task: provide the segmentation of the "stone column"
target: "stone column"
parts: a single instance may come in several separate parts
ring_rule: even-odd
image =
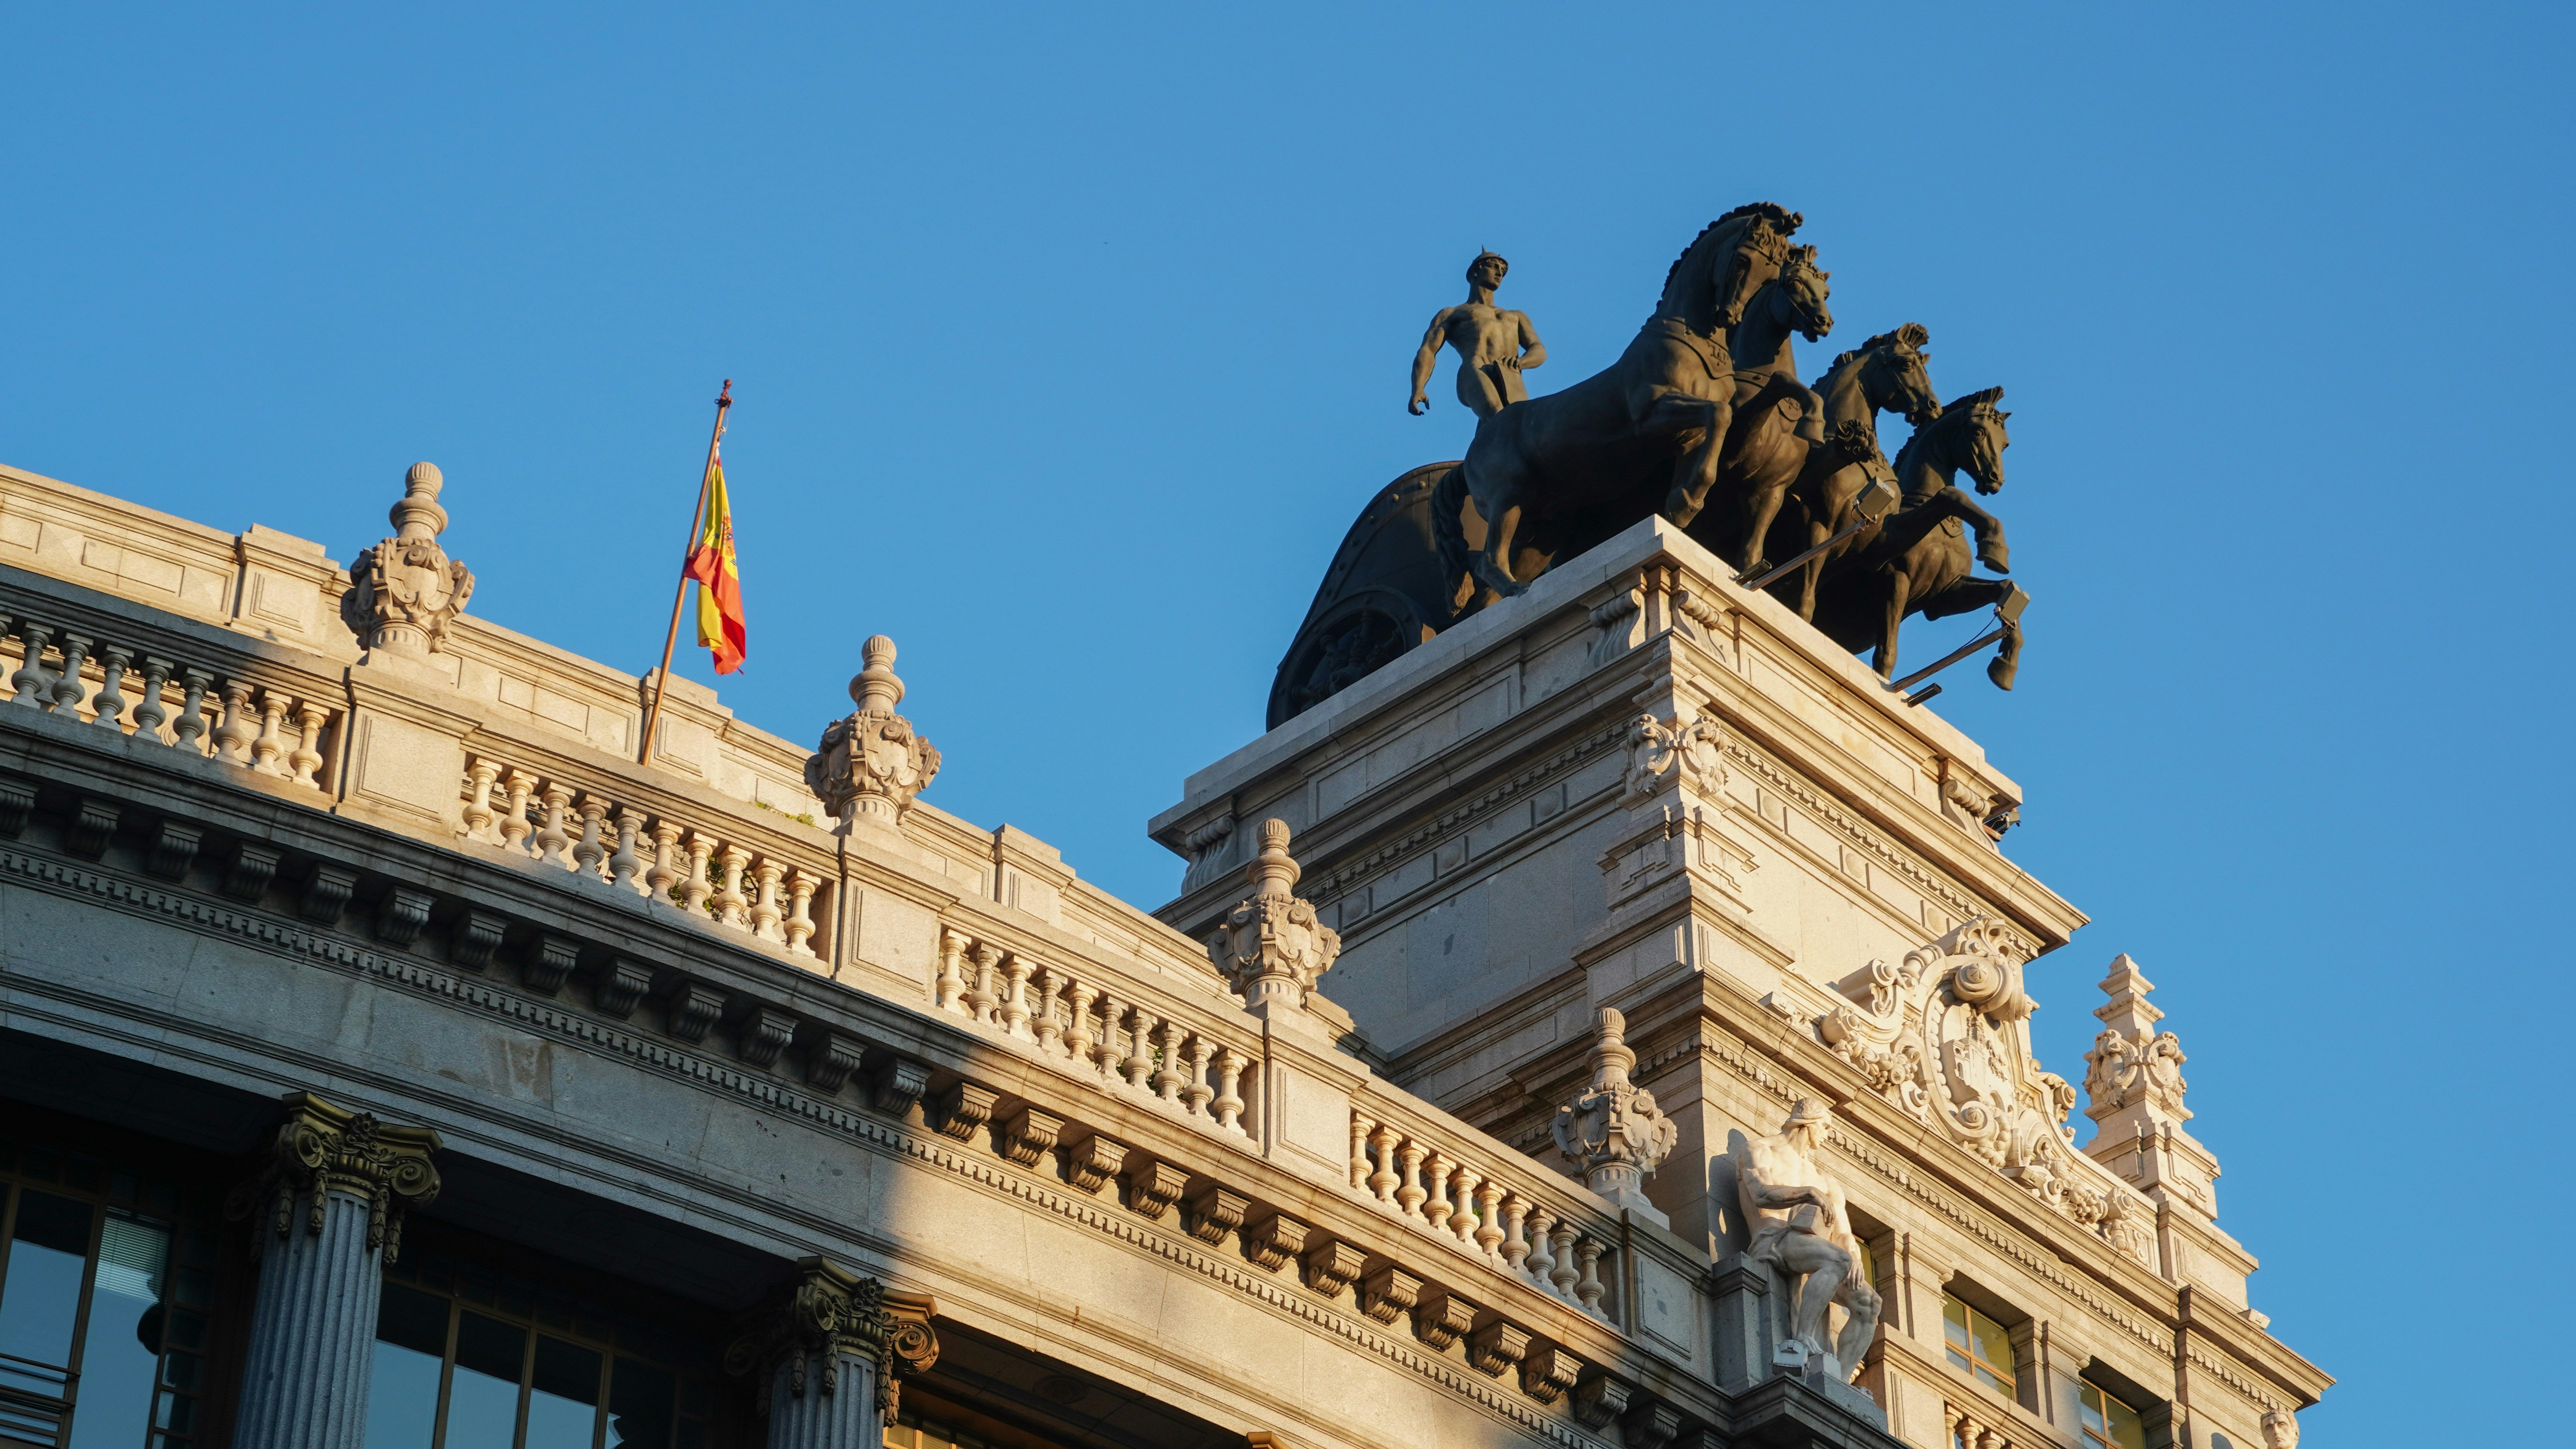
[[[927,1370],[936,1359],[937,1343],[929,1323],[936,1306],[929,1296],[891,1291],[822,1257],[800,1258],[795,1275],[770,1303],[754,1313],[725,1357],[728,1373],[753,1378],[760,1391],[756,1403],[769,1420],[768,1449],[876,1449],[896,1412],[901,1379]]]
[[[397,1257],[402,1210],[432,1201],[440,1183],[428,1157],[440,1147],[437,1134],[426,1128],[391,1126],[300,1092],[287,1097],[287,1119],[276,1134],[270,1166],[235,1192],[227,1210],[235,1218],[255,1217],[253,1241],[261,1262],[248,1344],[236,1438],[269,1449],[362,1449],[375,1329],[381,1292],[381,1262]]]

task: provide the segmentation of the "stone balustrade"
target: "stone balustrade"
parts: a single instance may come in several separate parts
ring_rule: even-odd
[[[963,1018],[991,1035],[1020,1042],[1056,1064],[1189,1120],[1238,1137],[1249,1136],[1242,1124],[1251,1085],[1246,1073],[1261,1059],[1259,1034],[1220,1020],[1216,1004],[1190,1009],[1130,974],[1070,967],[943,927],[934,990],[935,1009]]]
[[[243,671],[243,661],[169,648],[166,641],[104,628],[47,609],[0,598],[0,629],[14,646],[0,653],[0,666],[5,666],[6,706],[32,709],[110,728],[317,791],[326,787],[320,775],[346,710],[333,704],[322,680],[286,682]]]
[[[1992,1409],[1964,1408],[1955,1403],[1944,1402],[1944,1415],[1948,1445],[1953,1449],[2030,1449],[2028,1444],[2008,1436],[1996,1423],[2003,1415]]]
[[[560,867],[577,879],[678,905],[694,920],[782,947],[791,954],[812,959],[821,911],[828,915],[831,864],[819,850],[804,860],[752,840],[734,823],[689,822],[630,802],[639,794],[631,783],[578,778],[528,767],[503,754],[470,753],[461,788],[463,840]]]
[[[1585,1189],[1468,1130],[1441,1130],[1431,1125],[1431,1114],[1380,1091],[1353,1102],[1350,1125],[1350,1190],[1449,1246],[1606,1321],[1604,1299],[1617,1279],[1617,1219]]]

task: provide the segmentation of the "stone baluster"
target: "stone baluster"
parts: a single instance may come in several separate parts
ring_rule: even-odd
[[[681,830],[677,823],[666,818],[656,817],[651,826],[654,849],[653,863],[644,880],[649,897],[658,901],[669,902],[673,899],[672,892],[681,877],[676,861]]]
[[[142,658],[141,665],[145,680],[142,693],[134,709],[135,734],[158,740],[170,714],[164,699],[166,687],[175,666],[170,662],[148,654]]]
[[[1122,1055],[1120,1036],[1126,1008],[1114,995],[1103,993],[1101,1000],[1103,1026],[1101,1040],[1094,1050],[1094,1065],[1104,1080],[1114,1083],[1118,1080]]]
[[[1560,1219],[1550,1231],[1554,1252],[1553,1263],[1547,1280],[1559,1297],[1573,1302],[1573,1289],[1580,1276],[1574,1256],[1574,1245],[1579,1231],[1571,1219]]]
[[[1499,1182],[1488,1180],[1477,1189],[1477,1201],[1481,1210],[1474,1235],[1475,1244],[1490,1261],[1504,1262],[1499,1246],[1505,1237],[1501,1204],[1506,1191]]]
[[[635,849],[644,824],[642,812],[620,805],[614,813],[613,823],[616,833],[615,847],[607,862],[609,877],[616,887],[639,894],[647,893],[648,888],[640,877],[645,864]]]
[[[1531,1250],[1525,1232],[1529,1204],[1515,1192],[1507,1196],[1501,1207],[1505,1232],[1499,1247],[1500,1258],[1506,1268],[1515,1273],[1521,1272]]]
[[[937,1309],[929,1296],[893,1292],[822,1257],[806,1257],[723,1356],[728,1372],[753,1379],[755,1403],[767,1420],[767,1449],[878,1449],[898,1409],[901,1380],[925,1372],[936,1360],[938,1345],[929,1321]]]
[[[18,669],[9,677],[14,694],[11,703],[24,707],[42,709],[50,707],[50,679],[42,665],[42,658],[49,645],[52,631],[48,626],[21,620],[18,626],[18,634],[22,644],[22,659]]]
[[[719,866],[718,889],[714,899],[718,919],[721,924],[746,930],[750,927],[749,902],[743,888],[745,872],[751,854],[739,844],[726,843],[718,853]]]
[[[1072,1005],[1071,1014],[1065,1036],[1066,1051],[1076,1065],[1091,1065],[1094,1061],[1092,1048],[1094,1041],[1090,1024],[1093,1004],[1097,996],[1097,989],[1077,979],[1068,986]]]
[[[1465,1247],[1476,1248],[1475,1230],[1479,1224],[1474,1194],[1482,1180],[1480,1174],[1462,1165],[1456,1171],[1456,1188],[1453,1199],[1453,1209],[1447,1225],[1449,1233]]]
[[[182,704],[175,723],[176,746],[202,755],[208,747],[202,742],[207,730],[204,704],[207,693],[214,683],[214,676],[207,670],[190,667],[181,669],[180,674],[184,687]]]
[[[573,849],[575,872],[589,879],[602,880],[602,865],[609,851],[604,839],[605,823],[609,803],[595,792],[586,791],[581,794],[577,808],[582,824],[581,834]]]
[[[1527,1213],[1529,1232],[1528,1256],[1522,1267],[1529,1279],[1544,1291],[1552,1291],[1551,1273],[1555,1265],[1549,1230],[1555,1225],[1554,1215],[1542,1205],[1532,1204]]]
[[[217,759],[246,768],[252,764],[252,743],[258,733],[256,727],[249,722],[251,686],[247,681],[226,677],[221,688],[223,702],[222,717],[214,733]]]
[[[513,853],[528,854],[527,840],[531,833],[531,824],[528,818],[528,803],[537,783],[536,778],[523,770],[511,769],[506,776],[506,802],[498,827],[505,848]]]
[[[1209,1065],[1214,1052],[1214,1045],[1203,1035],[1192,1034],[1188,1058],[1191,1065],[1180,1090],[1186,1112],[1193,1116],[1205,1116],[1207,1104],[1215,1094],[1208,1080]]]
[[[812,957],[816,954],[808,943],[819,927],[811,912],[813,900],[822,880],[806,871],[797,868],[789,873],[790,912],[784,924],[784,932],[790,954]]]
[[[689,856],[689,874],[680,884],[683,908],[693,915],[706,914],[713,889],[709,879],[709,862],[716,845],[714,838],[702,831],[690,830],[686,844]]]
[[[430,1159],[441,1143],[429,1128],[390,1126],[303,1093],[288,1098],[288,1120],[278,1131],[270,1167],[234,1194],[229,1209],[236,1217],[254,1217],[252,1240],[261,1258],[243,1365],[235,1442],[267,1449],[357,1449],[364,1438],[383,1264],[398,1259],[402,1212],[434,1199],[440,1182]]]
[[[123,683],[128,671],[133,652],[129,647],[107,644],[101,648],[99,656],[102,669],[102,684],[93,702],[95,713],[92,722],[122,733],[127,700],[123,693]]]
[[[1586,1312],[1599,1316],[1601,1302],[1606,1293],[1606,1286],[1597,1270],[1606,1245],[1587,1234],[1575,1250],[1580,1272],[1573,1286],[1573,1295],[1581,1301]]]
[[[1052,966],[1040,969],[1036,976],[1038,995],[1037,1013],[1033,1025],[1034,1037],[1041,1051],[1051,1056],[1058,1052],[1063,1028],[1058,1016],[1058,994],[1062,977]]]
[[[934,984],[936,1008],[943,1011],[967,1012],[963,1002],[966,984],[959,970],[960,961],[966,945],[965,937],[953,930],[942,929],[939,952],[939,971]]]
[[[1029,1025],[1032,1013],[1026,998],[1026,986],[1034,965],[1022,954],[1012,951],[1002,962],[1005,983],[999,1004],[999,1018],[1005,1034],[1025,1041],[1033,1038]]]
[[[1124,1063],[1127,1085],[1139,1092],[1150,1091],[1149,1080],[1154,1067],[1152,1034],[1158,1022],[1155,1015],[1139,1005],[1132,1008],[1129,1055]]]
[[[1179,1023],[1164,1018],[1157,1023],[1156,1036],[1155,1067],[1150,1077],[1152,1088],[1161,1101],[1176,1106],[1180,1104],[1180,1088],[1185,1079],[1180,1067],[1181,1060]]]
[[[572,791],[560,782],[547,780],[539,793],[544,806],[544,813],[533,841],[537,860],[560,865],[567,870],[576,868],[568,852],[572,839],[565,827],[565,818],[572,799]]]
[[[784,915],[779,902],[779,891],[785,868],[783,863],[765,855],[755,864],[752,873],[758,887],[750,908],[750,921],[753,934],[759,939],[780,943],[785,939],[781,926]]]
[[[1399,1210],[1404,1216],[1418,1220],[1422,1217],[1421,1206],[1427,1194],[1422,1182],[1421,1170],[1426,1148],[1421,1144],[1408,1138],[1399,1146],[1398,1155],[1402,1164],[1403,1180],[1396,1195]]]
[[[315,774],[324,761],[319,748],[321,732],[328,717],[328,711],[315,702],[305,701],[296,706],[294,715],[299,731],[295,747],[289,758],[295,783],[314,788],[321,788]]]
[[[63,664],[52,685],[53,711],[68,709],[76,719],[78,708],[87,693],[81,675],[92,641],[80,635],[64,633],[61,645]]]
[[[1376,1166],[1368,1180],[1368,1186],[1381,1202],[1392,1205],[1395,1201],[1395,1191],[1402,1179],[1395,1168],[1395,1148],[1402,1135],[1392,1125],[1380,1124],[1370,1135],[1369,1142],[1375,1152]]]
[[[290,772],[280,763],[285,751],[281,721],[294,702],[291,697],[273,688],[262,688],[261,693],[261,722],[258,733],[251,743],[253,758],[252,768],[261,773],[283,778]]]
[[[1353,1112],[1351,1120],[1351,1187],[1356,1191],[1368,1191],[1373,1168],[1369,1144],[1376,1122],[1361,1113]]]
[[[1427,1199],[1422,1205],[1423,1220],[1436,1231],[1446,1231],[1451,1205],[1447,1194],[1452,1167],[1446,1157],[1435,1150],[1430,1153],[1424,1168]]]
[[[999,948],[986,943],[977,943],[970,954],[975,968],[966,995],[969,1017],[979,1025],[994,1021],[999,997],[994,988],[994,978],[1001,954]]]
[[[462,815],[465,839],[489,843],[497,839],[494,831],[497,815],[491,799],[493,787],[500,773],[500,766],[497,761],[477,756],[470,761],[466,797]]]
[[[1211,1104],[1220,1130],[1244,1136],[1244,1130],[1240,1125],[1240,1117],[1246,1105],[1240,1093],[1241,1074],[1249,1063],[1241,1054],[1229,1047],[1220,1050],[1216,1056],[1217,1095]]]

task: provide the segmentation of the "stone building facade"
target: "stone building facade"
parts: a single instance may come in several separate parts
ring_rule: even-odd
[[[850,715],[809,745],[757,731],[686,681],[671,681],[650,766],[635,765],[650,684],[474,617],[471,570],[443,551],[438,472],[422,464],[353,568],[267,527],[232,535],[0,467],[0,1443],[77,1446],[1079,1449],[1862,1446],[2285,1446],[2329,1379],[2270,1335],[2245,1293],[2253,1258],[2217,1225],[2216,1161],[2189,1133],[2181,1053],[2136,962],[2112,962],[2085,1071],[2045,1072],[2029,1051],[2029,971],[2084,919],[2001,853],[2020,790],[1978,751],[1661,523],[1639,525],[1195,775],[1151,830],[1189,861],[1179,897],[1150,915],[1102,893],[1025,832],[971,827],[921,798],[943,762],[905,719],[893,645],[860,647]]]

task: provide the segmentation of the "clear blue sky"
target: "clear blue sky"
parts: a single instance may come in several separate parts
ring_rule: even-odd
[[[1945,396],[2000,383],[2015,417],[2004,512],[2033,605],[2020,689],[2004,697],[1966,670],[1940,702],[2031,795],[2010,852],[2097,921],[2034,971],[2044,1057],[2075,1076],[2104,962],[2134,952],[2188,1049],[2197,1129],[2225,1161],[2221,1221],[2266,1261],[2253,1292],[2283,1337],[2344,1379],[2309,1422],[2319,1446],[2563,1441],[2570,1177],[2563,1112],[2567,733],[2570,25],[2564,7],[1525,6],[843,7],[11,8],[0,459],[230,529],[260,521],[352,553],[378,536],[406,464],[437,460],[481,615],[635,671],[657,650],[715,385],[737,380],[730,461],[751,624],[751,666],[723,695],[747,719],[803,740],[839,711],[865,634],[897,638],[911,717],[946,751],[935,803],[1056,842],[1088,877],[1147,907],[1169,895],[1179,864],[1141,836],[1186,773],[1257,734],[1271,671],[1338,537],[1373,487],[1465,445],[1469,419],[1437,383],[1429,418],[1402,411],[1410,349],[1478,246],[1500,250],[1553,355],[1532,384],[1552,391],[1609,362],[1645,313],[1670,257],[1718,211],[1762,197],[1800,209],[1832,275],[1841,342],[1920,320]],[[1908,632],[1918,659],[1975,625],[1955,619]]]

